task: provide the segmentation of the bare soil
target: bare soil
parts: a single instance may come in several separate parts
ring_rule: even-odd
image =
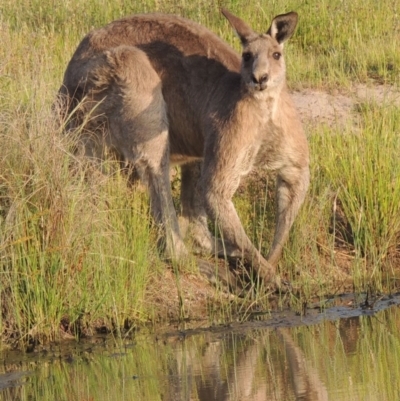
[[[383,85],[370,87],[365,85],[358,85],[346,91],[333,90],[329,92],[311,89],[307,89],[300,91],[293,91],[292,97],[300,114],[304,124],[317,124],[324,123],[330,126],[343,125],[354,122],[357,117],[357,106],[363,103],[371,103],[375,102],[379,104],[392,104],[400,106],[400,90],[393,87]]]

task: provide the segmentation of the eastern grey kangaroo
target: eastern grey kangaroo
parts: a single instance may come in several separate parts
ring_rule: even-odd
[[[222,238],[223,250],[230,256],[243,258],[251,264],[265,284],[274,283],[277,264],[291,227],[305,196],[309,183],[309,155],[307,141],[298,116],[287,90],[283,44],[294,33],[298,17],[294,12],[276,16],[266,33],[257,34],[243,21],[226,10],[221,10],[239,37],[243,48],[241,57],[215,34],[199,24],[177,16],[160,14],[141,14],[124,18],[92,31],[82,40],[67,67],[59,93],[66,116],[75,110],[70,126],[81,124],[89,114],[83,134],[88,154],[96,155],[95,149],[105,144],[114,149],[123,161],[130,162],[149,187],[153,217],[166,231],[166,255],[178,259],[188,254],[184,244],[182,226],[188,227],[196,244],[208,253],[221,251],[207,226],[207,218],[217,223]],[[276,197],[276,224],[273,242],[266,260],[256,249],[244,231],[232,201],[241,179],[259,164],[277,172]],[[181,202],[181,217],[186,223],[179,226],[171,195],[169,169],[171,165],[180,165],[182,173]]]

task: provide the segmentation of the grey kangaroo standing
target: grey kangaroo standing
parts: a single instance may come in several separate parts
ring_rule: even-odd
[[[275,17],[268,31],[262,34],[255,33],[245,22],[223,9],[222,13],[228,20],[241,40],[243,50],[241,59],[232,48],[207,29],[196,23],[176,16],[159,14],[136,15],[115,21],[104,27],[90,32],[81,42],[67,67],[60,93],[66,114],[80,107],[80,113],[76,112],[75,124],[82,123],[85,113],[90,112],[86,143],[104,142],[113,148],[123,160],[132,163],[149,186],[153,216],[166,230],[166,251],[171,257],[180,258],[187,254],[172,201],[168,172],[170,165],[182,165],[181,214],[196,244],[207,252],[225,252],[230,256],[241,257],[250,262],[262,280],[267,284],[275,281],[275,270],[290,229],[304,199],[309,183],[309,158],[307,141],[297,114],[286,87],[283,44],[294,32],[297,22],[297,14],[293,12]],[[232,202],[232,198],[243,176],[260,164],[277,171],[276,209],[276,224],[274,238],[267,260],[254,247],[244,230]],[[207,217],[217,222],[223,242],[223,250],[219,247],[207,228]]]

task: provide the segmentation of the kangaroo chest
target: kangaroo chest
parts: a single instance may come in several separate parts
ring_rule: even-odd
[[[277,170],[282,167],[283,160],[282,157],[282,148],[283,134],[282,129],[271,123],[262,131],[259,139],[257,142],[250,145],[243,151],[243,155],[241,158],[241,162],[243,175],[247,174],[255,167],[263,167],[272,170]]]

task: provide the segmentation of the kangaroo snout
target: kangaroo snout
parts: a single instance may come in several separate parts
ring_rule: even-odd
[[[256,89],[261,91],[265,89],[266,89],[269,76],[268,74],[263,74],[260,76],[258,76],[254,74],[252,74],[252,81],[255,86]]]

